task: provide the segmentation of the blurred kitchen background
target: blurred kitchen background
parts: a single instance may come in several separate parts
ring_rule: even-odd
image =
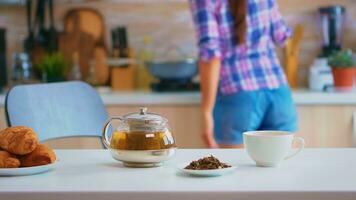
[[[54,27],[61,35],[65,30],[65,17],[69,11],[75,9],[79,12],[84,11],[80,23],[83,33],[97,34],[94,39],[103,41],[95,41],[99,46],[103,46],[107,52],[107,57],[112,57],[114,53],[111,31],[119,27],[124,27],[127,32],[127,44],[136,57],[142,59],[146,58],[161,60],[178,60],[184,57],[195,57],[196,51],[194,31],[187,1],[183,0],[96,0],[54,0],[53,4]],[[301,87],[307,87],[308,79],[308,70],[315,59],[321,52],[322,37],[318,15],[318,8],[338,4],[343,5],[346,9],[343,36],[343,48],[348,48],[356,50],[356,11],[356,4],[354,0],[315,0],[311,1],[305,0],[279,0],[280,9],[289,25],[293,26],[300,23],[304,25],[304,33],[301,43],[298,70],[298,82]],[[28,36],[28,28],[25,1],[21,0],[1,0],[0,11],[0,27],[6,30],[6,41],[7,47],[6,52],[7,62],[6,62],[9,73],[14,65],[14,53],[23,52],[24,41]],[[37,6],[37,1],[33,0],[31,12],[32,26],[36,18]],[[45,28],[49,28],[49,9],[45,6]],[[94,15],[84,14],[87,8],[93,9]],[[102,17],[102,21],[95,19],[96,15]],[[32,28],[38,31],[38,25]],[[281,60],[285,56],[281,52]],[[87,75],[88,68],[84,75]],[[103,76],[105,80],[105,71]]]
[[[90,65],[90,62],[99,59],[97,62],[106,62],[100,59],[131,56],[130,57],[135,59],[137,65],[144,64],[140,61],[166,60],[165,61],[181,60],[187,58],[194,58],[196,53],[194,32],[189,11],[188,4],[184,1],[109,1],[105,0],[101,1],[78,1],[54,0],[53,5],[54,27],[58,32],[57,36],[58,40],[57,50],[68,56],[64,59],[71,61],[71,66],[75,65],[75,57],[79,57],[81,64]],[[7,66],[10,83],[14,64],[14,54],[20,52],[24,52],[24,40],[29,37],[26,6],[20,3],[24,1],[6,1],[0,5],[0,27],[6,28],[7,58]],[[81,39],[87,41],[76,41],[76,36],[68,34],[71,30],[66,29],[64,23],[73,23],[77,15],[79,15],[80,21],[73,29],[79,27],[84,35],[91,34],[94,41],[90,41],[91,38]],[[99,85],[110,84],[108,68],[104,67],[98,67]],[[37,3],[42,1],[32,1],[32,24],[36,21]],[[46,18],[45,25],[45,29],[50,28],[49,11],[48,6],[43,6]],[[88,78],[89,70],[90,66],[81,66],[82,70],[82,80]],[[109,59],[106,63],[108,67],[117,65],[117,59]],[[38,40],[39,25],[37,24],[34,28],[34,40]],[[121,53],[131,55],[119,55],[119,48],[128,48],[130,53]],[[128,76],[132,76],[132,72],[128,69],[113,73],[122,73]],[[124,86],[118,85],[125,90],[140,88],[135,80],[135,87],[131,89],[129,85]],[[113,30],[117,30],[116,40],[122,39],[115,44],[112,34]],[[33,58],[42,53],[32,49],[31,53]],[[73,41],[81,43],[74,46]],[[33,65],[36,59],[36,57],[31,60]],[[143,75],[136,71],[134,75]],[[69,19],[65,20],[66,15],[70,15]],[[89,50],[94,49],[95,53]],[[77,47],[77,51],[72,49]],[[87,62],[81,60],[85,58]],[[93,43],[92,46],[87,43]]]
[[[5,84],[7,89],[17,84],[43,82],[53,82],[67,80],[83,80],[97,87],[112,114],[126,113],[141,105],[147,105],[168,116],[169,120],[175,120],[173,127],[181,135],[187,126],[192,127],[186,134],[193,135],[193,140],[177,135],[177,139],[185,147],[197,147],[202,145],[199,136],[199,94],[190,91],[199,91],[199,79],[197,75],[196,58],[197,52],[195,35],[188,3],[184,0],[36,0],[29,1],[18,0],[0,0],[0,84]],[[356,127],[354,122],[356,106],[356,98],[353,88],[339,96],[329,96],[320,92],[333,91],[332,75],[325,59],[317,59],[331,50],[348,49],[356,51],[356,0],[278,0],[281,12],[289,25],[295,29],[294,37],[287,47],[278,49],[281,61],[286,70],[290,82],[294,89],[294,96],[298,109],[300,121],[300,134],[307,138],[310,146],[327,146],[342,147],[352,145]],[[331,116],[338,116],[343,122],[331,127],[335,121]],[[149,91],[170,93],[163,96],[152,95]],[[112,90],[117,95],[123,92],[117,101],[111,95]],[[339,139],[335,130],[345,135]],[[189,120],[183,116],[190,116]],[[142,93],[135,91],[147,91]]]

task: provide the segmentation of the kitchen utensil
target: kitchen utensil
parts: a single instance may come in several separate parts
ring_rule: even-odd
[[[323,37],[323,41],[322,46],[323,51],[322,56],[327,57],[331,55],[334,51],[337,51],[342,49],[342,43],[344,28],[345,14],[346,10],[345,7],[337,5],[338,6],[333,6],[323,7],[319,9],[319,16],[321,32]]]
[[[35,33],[34,37],[33,46],[31,50],[29,51],[30,53],[32,62],[35,63],[39,62],[48,52],[47,53],[48,39],[48,32],[44,25],[45,21],[45,0],[38,0],[36,5],[35,16],[34,28],[33,28]]]
[[[54,24],[53,8],[53,4],[52,0],[38,0],[36,7],[36,13],[34,26],[32,29],[31,18],[31,2],[28,2],[27,8],[27,12],[29,35],[25,42],[25,50],[30,53],[33,62],[37,62],[41,60],[46,54],[55,52],[58,48],[58,38],[57,31]],[[49,15],[49,27],[45,26],[47,19],[46,13],[50,14]],[[32,39],[32,35],[33,33],[33,42]]]
[[[78,51],[79,55],[79,63],[81,71],[82,78],[86,79],[89,72],[89,61],[93,58],[94,54],[95,45],[95,41],[94,37],[90,34],[86,33],[81,30],[79,24],[80,20],[78,15],[73,21],[73,28],[67,31],[59,36],[59,51],[72,63],[73,54]]]
[[[292,133],[288,132],[278,131],[251,131],[243,133],[244,144],[248,154],[256,163],[257,166],[266,167],[271,167],[278,166],[282,161],[293,157],[301,151],[304,147],[305,143],[303,138],[299,137],[295,137]],[[299,149],[288,155],[288,153],[292,147],[292,143],[297,140],[301,143]]]
[[[65,31],[68,32],[73,33],[74,30],[80,30],[80,32],[90,35],[93,39],[94,47],[89,47],[92,48],[87,50],[92,52],[91,57],[84,61],[81,62],[85,62],[82,69],[83,71],[83,76],[86,80],[87,75],[89,71],[89,67],[88,62],[94,58],[96,60],[95,64],[97,76],[97,80],[99,85],[104,85],[108,83],[110,75],[110,71],[106,61],[108,53],[107,48],[105,42],[105,25],[103,17],[97,10],[89,8],[76,8],[71,10],[66,14],[64,22]]]
[[[97,47],[95,48],[94,49],[95,68],[97,83],[99,85],[104,85],[108,83],[110,75],[110,70],[108,65],[106,61],[107,61],[107,54],[106,50],[102,47]]]
[[[34,42],[34,33],[32,25],[32,0],[27,0],[26,3],[26,9],[27,21],[28,35],[24,42],[24,50],[26,53],[30,53],[31,49],[33,48]]]
[[[178,166],[178,170],[182,172],[183,173],[194,176],[211,177],[221,176],[224,175],[232,173],[235,171],[236,171],[237,167],[236,166],[232,166],[228,168],[219,169],[209,170],[197,170],[185,169],[185,167],[190,163],[183,163],[179,165]]]
[[[196,74],[197,76],[198,70],[197,63],[195,59],[186,59],[186,60],[167,62],[155,61],[147,62],[147,66],[151,74],[156,78],[163,80],[191,80]]]
[[[0,93],[7,84],[7,73],[6,56],[6,29],[2,28],[0,28]]]
[[[49,9],[50,25],[48,31],[48,46],[47,48],[50,53],[55,52],[57,50],[58,46],[58,38],[57,31],[54,24],[54,19],[53,0],[48,0]]]
[[[286,74],[288,81],[289,85],[293,88],[297,88],[298,69],[299,61],[299,53],[302,37],[303,37],[304,27],[303,25],[299,24],[294,28],[294,32],[293,35],[287,42],[285,50],[286,62],[285,66],[286,70]]]
[[[131,91],[135,89],[135,79],[136,65],[132,64],[127,64],[129,60],[128,60],[124,58],[111,58],[109,63],[113,64],[114,65],[110,65],[111,71],[111,86],[113,90],[120,91]],[[130,50],[129,53],[129,58],[133,58],[134,57],[133,53],[134,54],[132,50]],[[120,62],[121,60],[125,61],[127,62]]]
[[[48,40],[48,32],[46,28],[45,27],[45,8],[46,0],[38,0],[37,2],[36,17],[35,22],[37,26],[38,24],[38,32],[35,38],[35,42],[39,45],[41,45],[45,48],[47,46]]]
[[[16,176],[31,175],[48,172],[49,171],[55,169],[57,164],[58,164],[58,161],[55,162],[50,164],[38,166],[32,167],[13,168],[1,168],[0,171],[0,176]]]
[[[94,41],[93,37],[89,34],[87,34],[79,30],[70,33],[66,33],[59,36],[59,51],[69,60],[69,64],[73,62],[71,58],[72,58],[74,53],[77,52],[79,53],[79,63],[83,79],[84,78],[86,78],[89,70],[88,71],[89,66],[89,62],[93,57],[94,51],[93,53],[94,47]]]
[[[94,47],[94,40],[92,36],[88,34],[84,33],[79,30],[69,33],[65,33],[60,35],[59,38],[59,51],[63,54],[65,58],[69,58],[68,62],[71,63],[71,59],[74,53],[75,52],[79,52],[79,60],[80,68],[82,75],[83,78],[86,78],[89,70],[88,71],[89,64],[89,60],[93,58],[94,52],[93,53]]]
[[[318,91],[325,91],[329,88],[333,86],[333,78],[332,74],[331,69],[328,65],[328,60],[325,58],[319,58],[315,59],[313,64],[309,69],[309,87],[311,90]]]
[[[174,138],[168,127],[168,120],[157,114],[147,112],[147,108],[140,108],[139,113],[134,113],[128,114],[122,117],[113,117],[105,124],[102,136],[102,141],[109,150],[113,158],[123,162],[125,166],[132,167],[154,167],[162,165],[162,163],[172,157],[176,151],[176,147]],[[111,122],[118,120],[119,124],[116,128],[112,128]],[[114,131],[110,138],[108,133]]]
[[[123,27],[121,26],[116,28],[111,31],[113,50],[113,56],[116,57],[127,58],[129,53],[128,47],[128,43],[127,32],[126,27]],[[114,55],[117,54],[119,55]]]
[[[134,80],[135,73],[135,69],[133,65],[129,65],[131,66],[120,67],[122,66],[110,66],[111,68],[111,86],[113,90],[118,91],[131,91],[135,89],[135,78]]]
[[[95,43],[97,46],[101,46],[106,47],[105,42],[105,31],[106,29],[104,19],[101,13],[94,9],[90,8],[76,8],[69,11],[68,11],[65,17],[64,22],[64,26],[66,31],[71,32],[76,27],[74,26],[79,26],[79,29],[86,33],[90,34],[94,37]],[[75,21],[79,19],[79,23]]]
[[[135,78],[136,66],[134,65],[122,64],[124,65],[111,65],[111,85],[114,90],[133,90],[135,87]],[[111,31],[113,51],[112,56],[118,60],[130,58],[134,57],[131,50],[130,52],[128,44],[127,32],[125,27],[120,26],[116,28]]]

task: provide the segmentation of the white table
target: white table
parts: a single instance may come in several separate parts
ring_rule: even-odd
[[[17,200],[21,199],[32,200],[44,199],[49,200],[69,199],[102,200],[139,199],[160,200],[187,200],[194,199],[221,200],[230,199],[277,200],[281,199],[294,200],[301,200],[305,199],[322,200],[336,199],[341,200],[356,200],[356,149],[307,149],[295,158],[285,161],[279,168],[261,168],[255,167],[253,162],[248,158],[244,150],[179,150],[174,158],[168,162],[163,167],[142,169],[124,168],[121,163],[112,159],[106,150],[57,150],[56,152],[60,160],[55,170],[47,173],[30,176],[14,177],[0,177],[0,200]],[[239,167],[235,173],[220,177],[206,178],[192,177],[177,173],[175,166],[179,163],[192,160],[209,154],[213,154],[222,160],[233,164],[237,163]]]

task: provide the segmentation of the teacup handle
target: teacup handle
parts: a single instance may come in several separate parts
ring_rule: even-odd
[[[299,141],[300,143],[300,147],[292,153],[283,159],[285,159],[285,160],[293,157],[299,153],[304,149],[305,144],[305,140],[301,137],[294,137],[294,138],[292,142],[293,144],[294,142],[295,141]]]
[[[114,118],[110,118],[105,124],[102,132],[102,138],[101,136],[102,141],[106,148],[110,148],[110,143],[108,137],[108,133],[107,135],[108,128],[112,121],[115,120],[123,121],[123,118],[119,117],[112,117]]]

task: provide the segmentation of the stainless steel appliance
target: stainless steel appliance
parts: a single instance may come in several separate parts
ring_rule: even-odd
[[[335,5],[337,6],[333,6],[323,7],[319,9],[319,13],[321,32],[323,36],[323,40],[322,47],[323,50],[322,55],[323,57],[327,57],[335,51],[339,51],[342,47],[342,43],[344,28],[345,14],[346,10],[343,6]]]

